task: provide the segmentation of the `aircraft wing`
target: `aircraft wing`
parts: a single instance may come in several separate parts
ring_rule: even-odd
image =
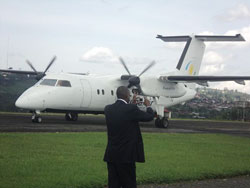
[[[31,75],[37,75],[37,73],[39,74],[42,74],[42,72],[37,72],[36,74],[36,72],[32,71],[25,71],[19,70],[5,69],[0,69],[0,74],[1,72],[5,73],[3,72],[8,73],[22,74]]]
[[[1,72],[6,73],[10,73],[21,74],[32,75],[36,75],[38,74],[36,73],[41,74],[44,72],[39,72],[35,73],[37,72],[31,71],[27,71],[19,70],[5,69],[0,69],[0,74]],[[88,75],[88,73],[69,73],[69,74],[84,75]]]
[[[175,76],[160,76],[159,80],[161,81],[172,82],[191,82],[204,86],[208,86],[208,83],[206,82],[210,82],[227,81],[234,81],[239,84],[245,85],[245,80],[250,80],[250,76],[187,76],[177,75]]]

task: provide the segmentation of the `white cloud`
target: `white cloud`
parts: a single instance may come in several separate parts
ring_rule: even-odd
[[[185,45],[185,43],[183,42],[168,42],[164,45],[168,48],[171,49],[183,49]]]
[[[220,64],[224,62],[224,58],[218,53],[214,51],[209,51],[204,54],[203,62],[206,64]]]
[[[84,53],[80,59],[80,60],[90,62],[97,62],[95,63],[102,62],[114,62],[118,61],[118,59],[116,55],[115,55],[111,49],[104,47],[94,47]]]
[[[247,5],[243,4],[239,4],[234,8],[230,9],[225,17],[225,20],[228,21],[235,21],[244,19],[246,20],[250,19],[250,9]]]
[[[200,72],[202,72],[199,74],[207,74],[212,75],[216,73],[222,72],[224,70],[225,64],[224,65],[225,58],[220,55],[219,53],[213,51],[209,51],[204,54],[203,63],[203,65]]]
[[[209,65],[204,65],[200,72],[200,75],[211,75],[222,72],[224,69],[225,65],[223,64],[211,64]]]

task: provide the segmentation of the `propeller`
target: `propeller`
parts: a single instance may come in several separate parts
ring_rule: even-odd
[[[134,75],[131,75],[131,74],[127,66],[126,65],[125,61],[120,57],[119,59],[121,63],[125,69],[128,73],[130,75],[122,75],[121,78],[123,80],[128,80],[129,83],[127,87],[129,88],[133,86],[137,87],[139,92],[139,94],[143,94],[140,84],[140,76],[142,75],[151,68],[155,65],[155,61],[153,61],[145,68],[144,69],[138,76]]]
[[[124,67],[128,73],[130,76],[131,74],[129,70],[126,65],[126,64],[122,58],[121,56],[119,59],[121,63]]]
[[[29,60],[26,60],[27,64],[31,67],[31,70],[32,68],[34,72],[38,74],[36,70],[32,64]]]
[[[56,60],[56,56],[54,56],[44,71],[45,72],[40,73],[42,72],[37,72],[33,65],[32,64],[29,60],[26,60],[27,63],[36,74],[36,80],[38,80],[38,81],[43,78],[46,74],[46,73],[51,66],[54,62]]]

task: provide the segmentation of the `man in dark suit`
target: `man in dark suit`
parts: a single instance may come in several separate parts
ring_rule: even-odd
[[[107,147],[105,152],[104,159],[107,163],[108,173],[108,182],[109,188],[136,188],[136,171],[135,162],[145,162],[143,142],[139,125],[139,121],[144,121],[144,122],[153,120],[154,116],[153,110],[150,106],[150,102],[145,97],[144,103],[147,108],[146,112],[142,111],[134,104],[129,104],[130,93],[126,86],[120,86],[117,90],[116,94],[118,99],[114,104],[106,106],[104,111],[106,120],[108,136],[108,140]]]

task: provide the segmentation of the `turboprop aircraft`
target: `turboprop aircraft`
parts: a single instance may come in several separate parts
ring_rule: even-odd
[[[245,84],[244,80],[250,80],[250,76],[203,76],[199,75],[200,67],[204,53],[206,41],[212,42],[240,41],[245,41],[242,35],[238,34],[234,36],[212,36],[202,35],[180,36],[163,36],[159,35],[155,37],[165,42],[186,42],[185,46],[178,63],[175,72],[161,75],[150,76],[142,75],[156,63],[151,63],[138,75],[131,74],[126,64],[121,57],[120,60],[128,74],[122,75],[117,75],[99,76],[87,74],[65,73],[56,74],[46,72],[55,60],[55,56],[51,61],[44,72],[38,72],[28,60],[27,62],[33,71],[0,70],[2,72],[20,73],[37,75],[38,82],[33,86],[28,89],[19,97],[15,103],[17,107],[29,110],[33,112],[32,121],[41,123],[42,119],[40,115],[41,112],[57,112],[66,113],[65,118],[72,121],[77,121],[78,113],[103,114],[105,105],[116,102],[116,88],[122,85],[126,86],[131,90],[136,89],[140,96],[148,96],[152,101],[152,106],[156,113],[156,118],[155,123],[156,127],[168,127],[168,122],[167,117],[164,117],[164,108],[172,106],[194,98],[196,93],[195,88],[196,83],[203,86],[208,86],[208,82],[223,81],[234,81],[239,84]]]

